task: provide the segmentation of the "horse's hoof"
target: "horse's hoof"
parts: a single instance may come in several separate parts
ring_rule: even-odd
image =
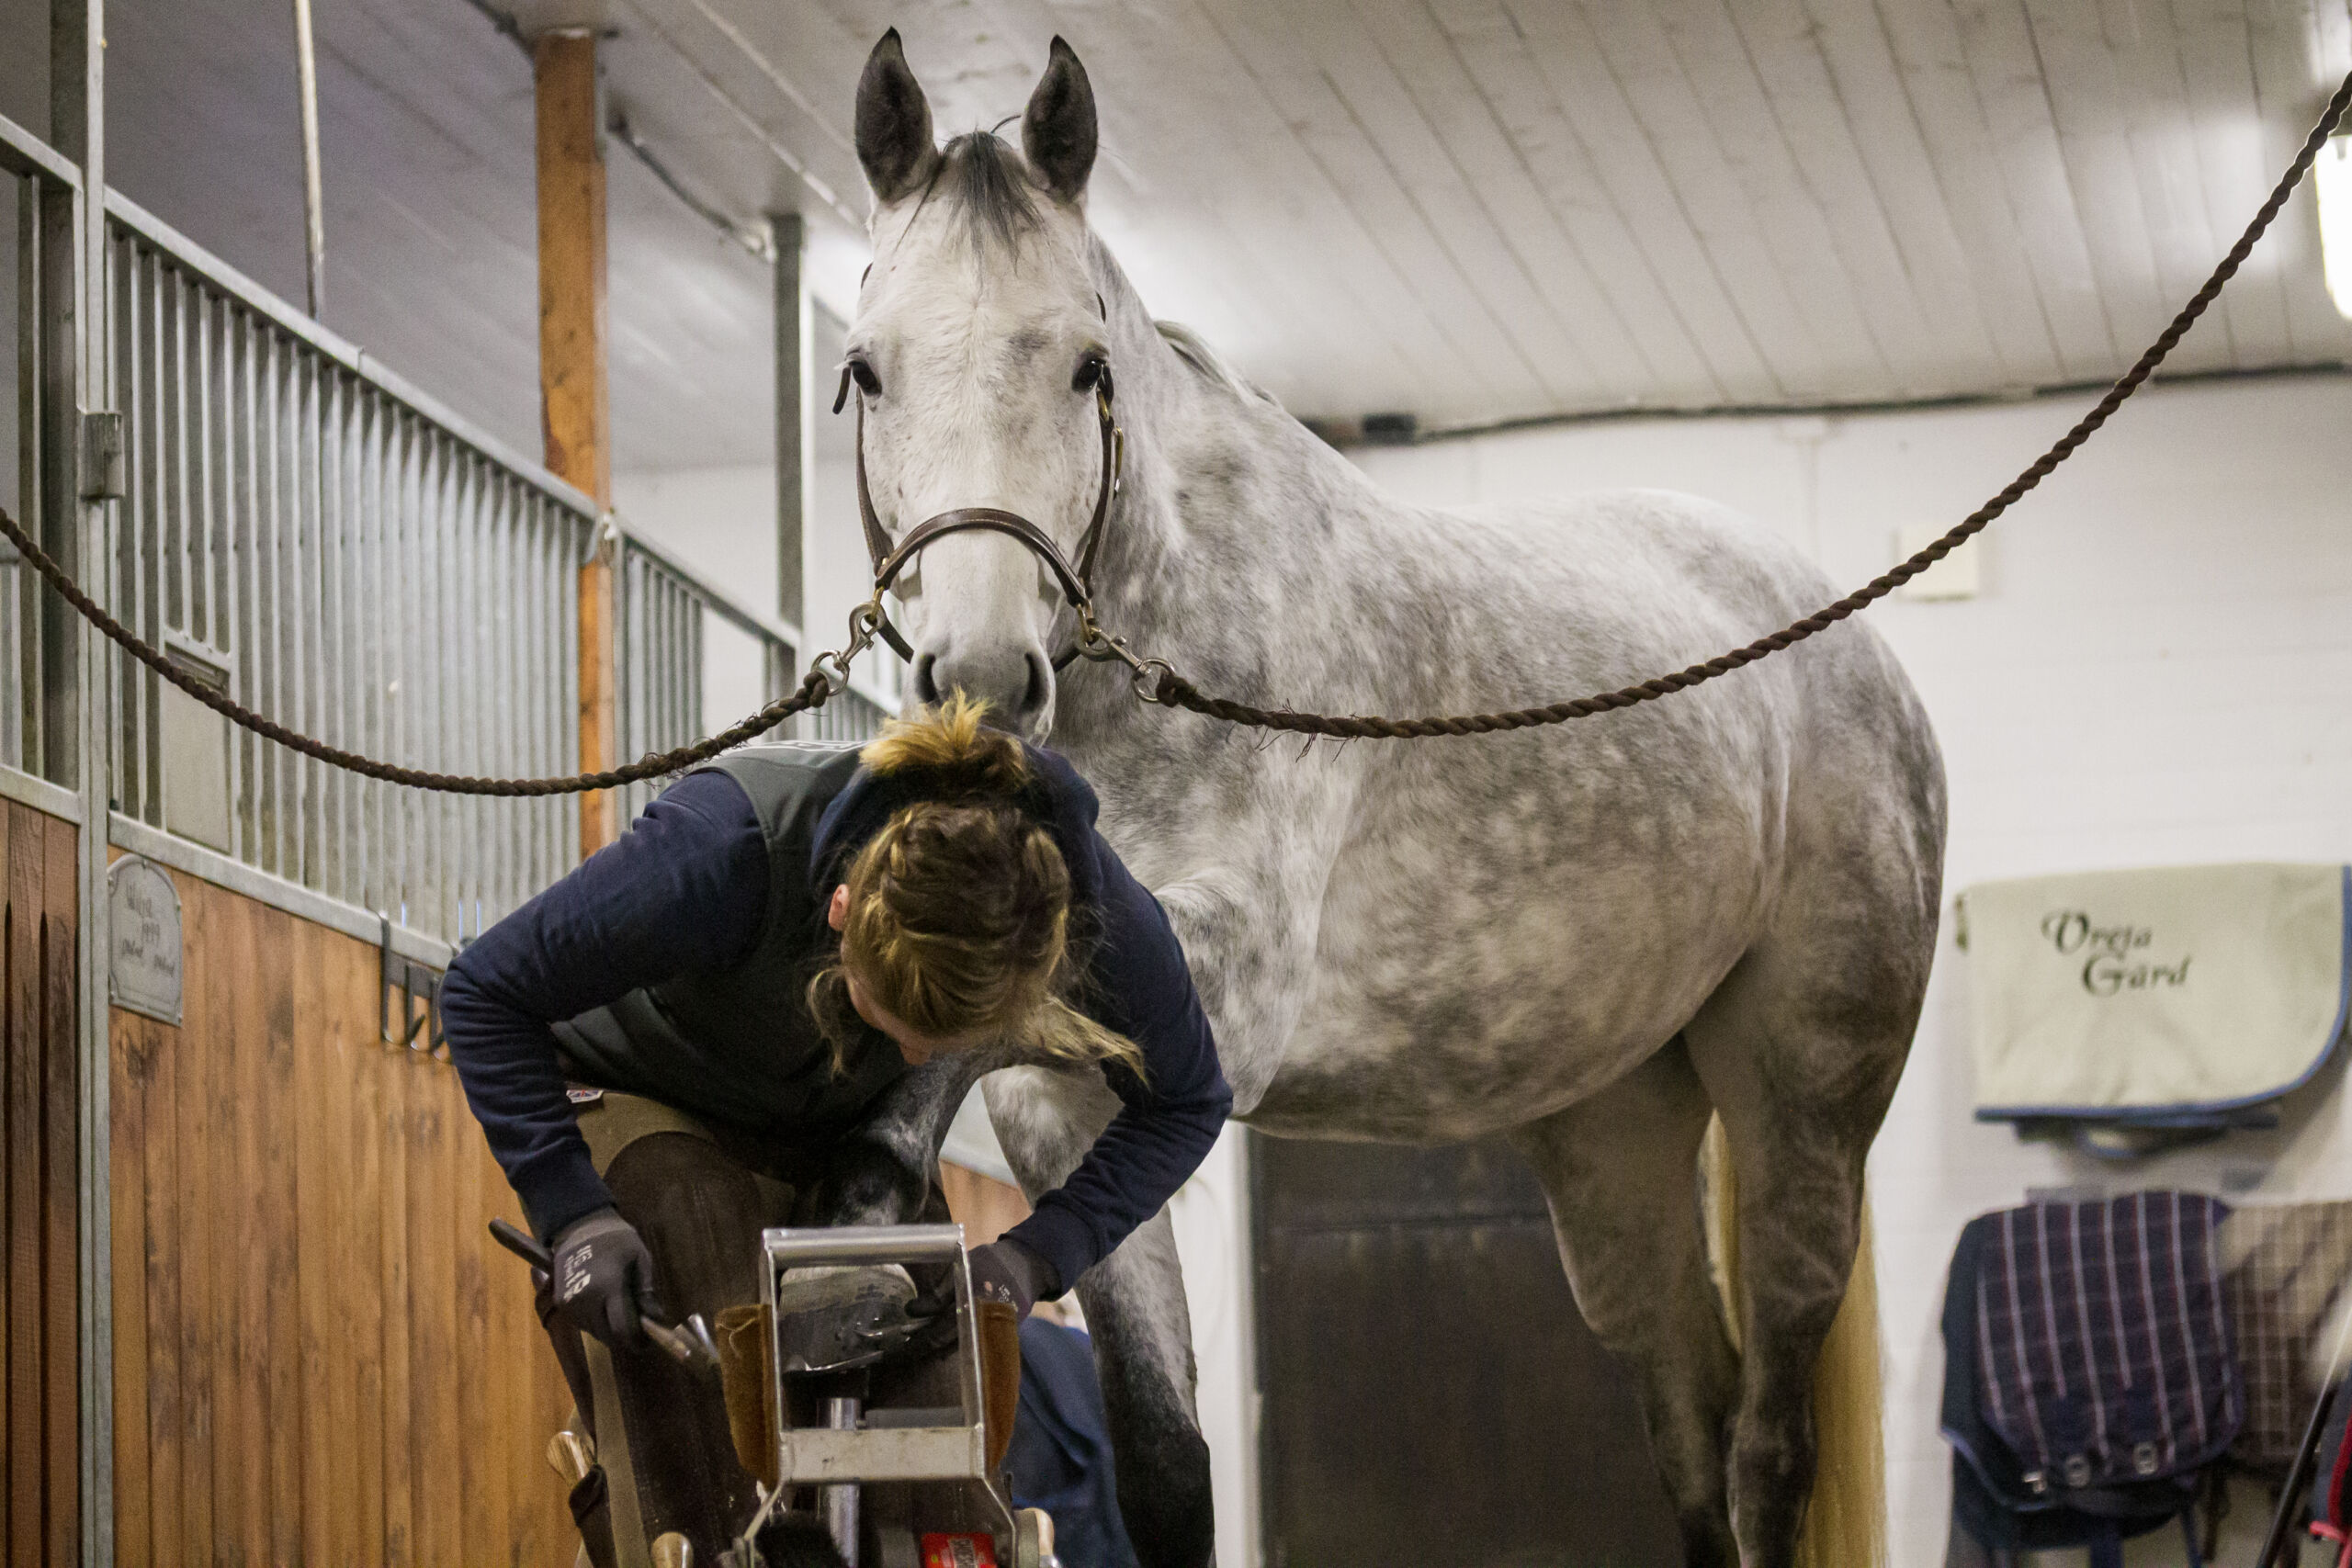
[[[1055,1552],[1055,1532],[1051,1517],[1043,1509],[1024,1508],[1018,1511],[1015,1517],[1013,1568],[1058,1568],[1059,1561]]]

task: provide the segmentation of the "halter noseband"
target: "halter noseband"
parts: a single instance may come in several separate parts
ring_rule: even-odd
[[[1082,637],[1052,661],[1056,671],[1065,668],[1084,648],[1084,627],[1091,612],[1091,576],[1124,460],[1124,436],[1113,412],[1114,387],[1109,365],[1103,364],[1094,386],[1101,436],[1101,475],[1092,515],[1080,541],[1076,563],[1072,563],[1041,527],[1016,513],[989,506],[951,509],[922,521],[893,547],[872,502],[864,454],[864,398],[857,400],[855,470],[858,504],[874,577],[874,629],[902,660],[913,660],[912,649],[881,608],[881,597],[922,548],[949,534],[974,531],[996,532],[1014,539],[1040,559],[1054,577],[1067,604],[1080,615]],[[844,364],[832,412],[838,413],[850,396],[852,368]]]

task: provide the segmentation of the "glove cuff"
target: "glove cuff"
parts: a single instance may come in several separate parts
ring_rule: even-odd
[[[1016,1237],[1007,1235],[999,1241],[1007,1258],[1022,1268],[1032,1301],[1053,1300],[1066,1293],[1068,1287],[1063,1283],[1054,1264],[1040,1252]]]

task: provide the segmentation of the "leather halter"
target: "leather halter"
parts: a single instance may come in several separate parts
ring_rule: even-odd
[[[855,475],[858,503],[874,576],[876,631],[902,660],[913,660],[913,650],[880,607],[881,598],[920,551],[939,538],[959,532],[988,531],[1010,536],[1035,555],[1053,575],[1066,603],[1084,618],[1091,611],[1091,576],[1124,461],[1124,434],[1114,415],[1112,374],[1108,364],[1102,364],[1094,388],[1101,436],[1101,474],[1092,515],[1080,541],[1074,564],[1040,526],[1014,513],[989,506],[949,509],[922,522],[893,547],[872,502],[864,454],[864,398],[857,400]],[[837,414],[850,396],[852,369],[844,364],[832,410]],[[1077,643],[1052,660],[1057,672],[1080,655]]]

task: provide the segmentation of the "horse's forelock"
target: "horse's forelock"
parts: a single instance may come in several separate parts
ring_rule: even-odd
[[[1036,229],[1042,220],[1036,194],[1014,149],[992,133],[974,130],[951,139],[922,197],[923,205],[939,197],[964,222],[976,246],[994,243],[1016,253],[1023,238]]]

